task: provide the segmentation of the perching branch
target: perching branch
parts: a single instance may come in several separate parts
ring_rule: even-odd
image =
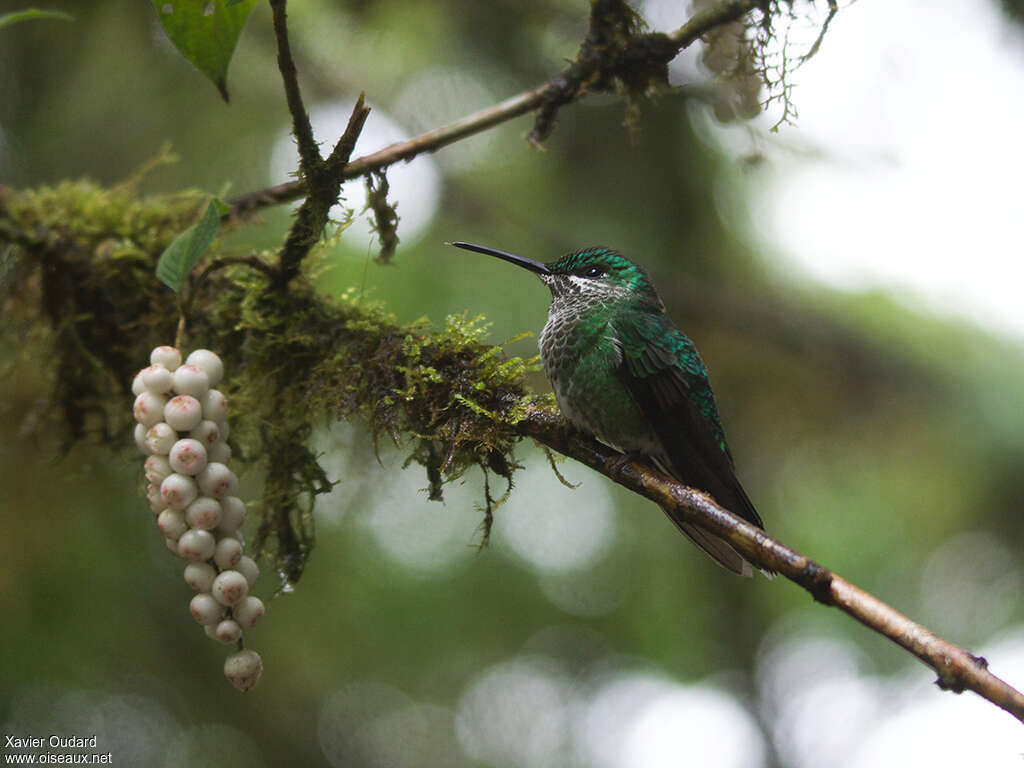
[[[586,465],[616,482],[664,507],[675,509],[688,521],[725,539],[756,566],[776,571],[808,591],[818,602],[835,607],[910,652],[936,672],[938,688],[958,693],[971,690],[1024,722],[1024,695],[988,670],[988,662],[937,636],[872,595],[725,510],[705,494],[680,484],[652,468],[634,461],[624,461],[621,454],[567,427],[564,421],[547,412],[534,411],[516,426],[518,432]]]
[[[558,75],[539,85],[490,107],[480,110],[449,124],[351,161],[340,171],[343,180],[358,178],[401,161],[407,161],[424,152],[431,152],[524,114],[540,110],[537,124],[531,134],[531,140],[539,143],[549,132],[558,109],[591,93],[614,88],[617,78],[638,89],[651,83],[672,58],[711,30],[734,21],[760,6],[756,0],[729,0],[713,8],[700,12],[671,34],[623,34],[618,48],[597,48],[584,42],[577,60]],[[233,197],[229,216],[243,217],[262,208],[297,199],[307,193],[303,181],[293,181]],[[591,27],[600,19],[601,3],[595,1]]]

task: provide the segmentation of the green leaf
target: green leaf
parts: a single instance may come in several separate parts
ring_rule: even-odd
[[[216,201],[211,201],[199,222],[182,232],[167,248],[161,255],[156,268],[157,277],[175,292],[180,294],[185,282],[185,278],[216,237],[220,224],[220,217]]]
[[[25,10],[11,12],[4,14],[0,14],[0,29],[19,22],[36,19],[43,19],[73,21],[74,17],[68,13],[57,11],[47,11],[34,8],[24,9]]]
[[[232,206],[218,197],[212,197],[212,203],[216,205],[218,214],[221,217],[225,216],[232,211]],[[243,0],[236,0],[237,3]]]
[[[168,36],[180,53],[215,84],[225,101],[228,101],[226,78],[229,63],[245,21],[255,5],[257,0],[153,0],[153,5]]]

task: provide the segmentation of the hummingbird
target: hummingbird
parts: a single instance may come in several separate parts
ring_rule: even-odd
[[[710,494],[716,502],[760,529],[764,524],[736,476],[706,368],[693,342],[673,324],[646,270],[614,249],[598,246],[573,251],[552,262],[545,263],[490,247],[459,241],[450,245],[503,259],[537,274],[550,290],[552,300],[539,343],[543,367],[561,412],[574,426],[628,456],[645,458],[678,482]],[[665,508],[667,515],[680,530],[719,565],[742,576],[751,576],[752,567],[727,541],[681,519],[675,511]]]

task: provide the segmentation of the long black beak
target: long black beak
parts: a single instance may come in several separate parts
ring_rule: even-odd
[[[544,263],[508,252],[476,244],[459,241],[455,241],[447,244],[479,253],[493,256],[520,266],[540,275],[549,275],[553,273]]]

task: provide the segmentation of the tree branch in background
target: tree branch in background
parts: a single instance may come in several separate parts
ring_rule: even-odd
[[[537,144],[549,135],[558,109],[593,92],[613,90],[619,80],[632,92],[640,91],[664,80],[661,76],[669,61],[711,29],[735,21],[760,5],[754,0],[732,0],[697,14],[684,25],[668,35],[662,33],[638,34],[630,25],[632,17],[620,8],[623,3],[597,0],[592,7],[591,31],[582,45],[577,60],[554,78],[492,106],[406,141],[398,142],[348,163],[340,173],[344,180],[354,179],[426,152],[431,152],[529,112],[540,111],[529,138]],[[307,192],[303,181],[294,181],[266,188],[235,197],[231,200],[232,210],[227,216],[243,217],[263,208],[300,198]],[[614,23],[608,20],[608,15],[615,15]]]
[[[755,0],[732,0],[697,13],[683,25],[667,36],[678,46],[678,50],[684,49],[704,35],[711,29],[728,24],[739,19],[752,10],[763,5]]]
[[[680,484],[644,464],[624,459],[621,454],[572,429],[560,418],[539,410],[531,413],[516,426],[518,432],[578,461],[665,508],[674,508],[686,520],[725,539],[755,566],[776,571],[808,591],[818,602],[835,607],[913,654],[938,674],[937,684],[941,689],[956,692],[971,690],[1024,722],[1024,695],[988,670],[988,662],[937,636],[880,600],[717,505],[709,496]]]

